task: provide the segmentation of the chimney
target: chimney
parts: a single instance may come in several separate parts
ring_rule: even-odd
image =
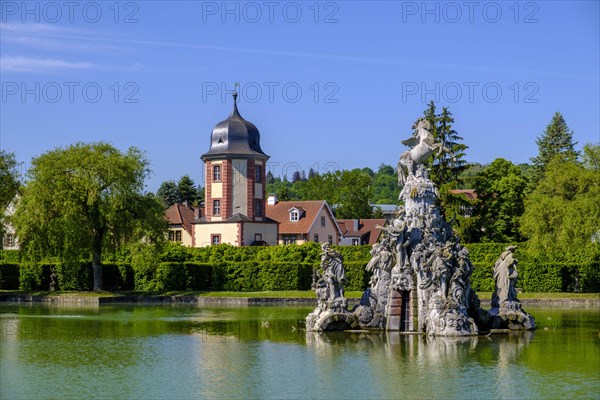
[[[200,206],[196,206],[194,207],[193,207],[195,219],[200,219],[201,215],[201,208]]]
[[[360,228],[359,227],[360,223],[359,225],[359,219],[354,219],[353,222],[353,231],[359,231]]]
[[[267,205],[272,206],[272,205],[276,205],[278,201],[276,195],[274,194],[269,194],[267,201]]]
[[[183,202],[183,206],[188,207],[189,207],[189,204],[187,200],[184,200]]]

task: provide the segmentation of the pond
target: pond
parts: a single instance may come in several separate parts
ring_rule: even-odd
[[[312,307],[206,307],[179,305],[142,306],[132,305],[69,308],[65,306],[0,304],[0,399],[58,399],[105,398],[109,399],[268,398],[462,398],[598,398],[600,394],[600,309],[558,309],[526,308],[536,318],[539,328],[536,332],[483,336],[459,339],[437,338],[391,333],[348,333],[306,334],[301,323]]]

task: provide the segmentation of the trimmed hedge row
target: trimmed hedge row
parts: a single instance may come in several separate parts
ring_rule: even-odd
[[[108,290],[217,290],[244,291],[277,290],[309,290],[311,283],[313,266],[318,266],[320,258],[320,246],[314,242],[309,244],[265,247],[235,247],[228,245],[213,246],[205,248],[188,248],[173,244],[146,254],[135,262],[129,257],[123,255],[103,264],[104,287]],[[577,262],[551,262],[538,260],[528,255],[524,245],[519,245],[516,252],[519,276],[518,286],[529,292],[548,292],[573,291],[578,285],[578,290],[584,292],[600,292],[600,259],[588,259]],[[89,262],[68,266],[61,263],[20,263],[19,251],[0,251],[0,289],[49,290],[51,270],[57,275],[57,282],[59,290],[90,290],[92,286],[92,270]],[[477,291],[494,291],[493,264],[508,244],[497,243],[467,244],[474,267],[470,285]],[[334,246],[343,255],[347,278],[346,291],[363,291],[368,285],[370,275],[364,269],[369,259],[370,246]]]

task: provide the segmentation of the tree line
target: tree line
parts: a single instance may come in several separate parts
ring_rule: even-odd
[[[571,130],[560,113],[556,113],[537,140],[538,152],[529,165],[516,165],[500,157],[488,165],[470,165],[465,161],[467,147],[453,127],[454,119],[447,107],[438,112],[433,101],[423,113],[432,126],[432,133],[449,151],[431,159],[427,165],[432,179],[440,190],[439,207],[464,243],[528,241],[528,247],[540,255],[558,257],[582,253],[600,258],[600,144],[587,144],[579,151]],[[21,245],[23,258],[32,262],[50,257],[67,265],[90,259],[94,272],[94,291],[102,288],[102,261],[106,254],[118,252],[127,247],[161,243],[165,241],[164,209],[175,202],[202,203],[204,192],[188,175],[163,183],[156,194],[144,191],[150,163],[139,149],[131,148],[123,152],[106,143],[80,143],[46,152],[33,160],[25,181],[21,182],[15,154],[0,150],[0,205],[4,211],[16,193],[20,194],[15,215],[11,218]],[[267,176],[267,191],[276,194],[280,200],[328,200],[338,218],[368,218],[381,215],[370,204],[397,204],[399,191],[396,166],[381,164],[376,172],[368,168],[338,171],[322,174],[312,171],[295,173],[291,179]],[[452,189],[474,189],[478,197],[474,201],[452,191]]]

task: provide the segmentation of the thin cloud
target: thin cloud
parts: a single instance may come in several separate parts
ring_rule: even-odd
[[[87,70],[93,68],[94,64],[87,62],[73,62],[57,59],[36,58],[20,56],[2,56],[0,59],[0,70],[4,72],[54,72],[58,71]]]
[[[185,43],[154,41],[92,37],[85,37],[73,35],[55,35],[51,34],[50,36],[57,38],[130,44],[182,48],[202,49],[207,50],[266,55],[296,57],[340,61],[379,63],[396,65],[453,69],[486,72],[526,74],[546,76],[557,78],[599,80],[600,78],[598,75],[588,76],[550,71],[487,67],[479,66],[456,64],[450,64],[431,62],[418,62],[394,59],[382,58],[361,57],[342,55],[283,51],[259,49],[242,48]]]
[[[54,33],[77,33],[81,34],[85,32],[79,29],[64,27],[55,24],[33,23],[12,23],[0,22],[0,30],[4,33],[11,32],[9,33],[31,34]]]

